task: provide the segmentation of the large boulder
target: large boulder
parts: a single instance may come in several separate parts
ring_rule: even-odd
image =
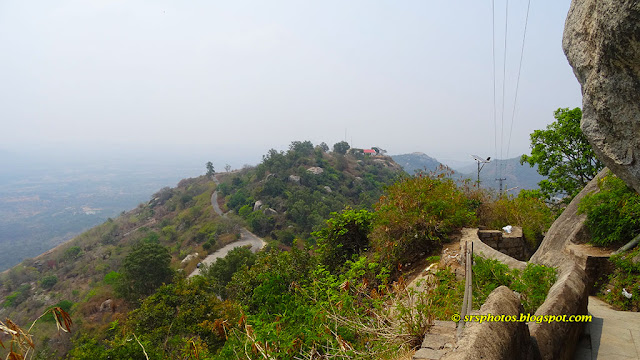
[[[454,350],[445,355],[442,360],[516,359],[521,360],[536,360],[541,358],[537,348],[531,341],[529,330],[525,322],[505,320],[501,321],[494,319],[481,322],[476,321],[467,323]],[[493,291],[478,311],[473,311],[471,315],[481,316],[506,317],[511,320],[519,320],[524,311],[519,298],[514,292],[504,286],[500,286]]]
[[[308,172],[315,175],[319,175],[323,173],[325,171],[322,168],[318,167],[311,167],[307,169],[307,173]]]
[[[640,3],[635,1],[611,0],[573,0],[566,20],[563,41],[563,48],[576,76],[582,87],[583,101],[583,115],[581,127],[594,149],[599,159],[614,173],[640,193],[640,144]]]

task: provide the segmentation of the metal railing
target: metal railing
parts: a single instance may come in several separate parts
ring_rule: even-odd
[[[460,337],[462,330],[465,325],[465,316],[471,312],[472,308],[473,299],[472,286],[472,282],[473,250],[473,242],[469,242],[465,242],[463,252],[465,268],[465,290],[464,294],[463,303],[457,328],[457,337]],[[468,244],[470,243],[470,247]]]

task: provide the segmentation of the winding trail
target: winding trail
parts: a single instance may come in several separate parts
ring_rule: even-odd
[[[219,206],[218,201],[218,194],[217,190],[213,192],[211,198],[211,203],[214,210],[218,215],[223,216],[224,216],[224,214],[222,210]],[[216,178],[214,177],[216,183],[218,183]]]
[[[266,242],[245,228],[240,229],[240,239],[225,246],[206,257],[202,262],[204,264],[209,265],[216,261],[219,258],[223,258],[234,248],[246,246],[251,246],[251,251],[256,253],[266,246]],[[211,196],[211,203],[214,210],[219,216],[227,216],[218,205],[218,193],[216,189]],[[200,269],[196,268],[189,276],[190,277],[200,274]],[[217,185],[220,182],[214,174],[213,180]]]

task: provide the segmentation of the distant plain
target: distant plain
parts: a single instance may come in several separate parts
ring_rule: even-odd
[[[151,161],[138,158],[126,159],[112,157],[108,160],[98,158],[68,161],[61,157],[54,158],[29,154],[15,154],[5,151],[0,158],[0,166],[3,170],[0,174],[0,271],[10,268],[26,258],[35,257],[80,233],[121,213],[132,209],[142,202],[148,201],[155,192],[166,186],[174,186],[183,178],[201,175],[206,168],[195,161]]]

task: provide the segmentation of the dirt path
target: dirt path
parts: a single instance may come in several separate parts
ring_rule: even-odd
[[[251,246],[251,251],[256,253],[266,246],[266,242],[243,227],[240,231],[240,240],[231,243],[225,246],[213,253],[207,256],[202,262],[204,264],[209,265],[216,261],[219,258],[223,258],[234,248],[246,246]],[[217,199],[217,191],[214,191],[211,197],[211,203],[214,210],[219,216],[225,216],[225,214],[219,206]],[[189,276],[190,277],[200,274],[200,269],[196,268]],[[213,180],[217,185],[220,182],[214,174]]]
[[[229,252],[235,248],[240,247],[247,246],[251,245],[251,251],[255,253],[257,252],[266,246],[266,242],[265,242],[254,234],[243,228],[241,231],[241,235],[240,240],[236,241],[225,246],[213,253],[207,256],[202,262],[204,264],[209,265],[215,262],[218,258],[222,258],[226,256]],[[196,268],[189,276],[190,277],[200,274],[200,269]]]
[[[223,216],[224,216],[224,212],[222,210],[219,206],[218,201],[218,192],[217,190],[212,193],[211,199],[211,203],[214,210],[218,215]],[[213,177],[214,184],[215,182],[218,186],[220,183],[215,174]]]
[[[211,197],[211,203],[214,210],[218,215],[223,216],[224,216],[224,214],[222,210],[219,206],[218,201],[218,192],[216,191],[214,191]]]

